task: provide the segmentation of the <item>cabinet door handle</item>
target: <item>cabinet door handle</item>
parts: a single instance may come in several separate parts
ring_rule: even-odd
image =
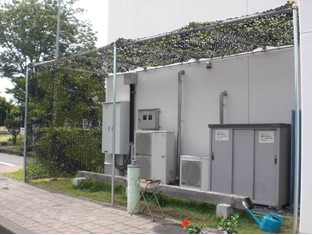
[[[274,155],[274,164],[277,164],[277,155]]]
[[[214,160],[214,153],[212,151],[211,156],[211,160]]]

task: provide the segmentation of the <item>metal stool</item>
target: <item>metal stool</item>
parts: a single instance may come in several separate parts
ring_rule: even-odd
[[[142,198],[145,205],[141,212],[142,213],[144,212],[147,207],[150,215],[151,215],[152,219],[152,221],[155,221],[155,219],[149,206],[148,201],[155,201],[158,206],[158,207],[161,212],[163,218],[165,218],[165,217],[162,210],[160,205],[156,196],[156,193],[161,182],[161,180],[143,179],[139,179],[137,182],[137,184],[140,190],[140,198],[133,210],[131,214],[132,215],[135,210],[139,205],[140,207],[141,200]],[[151,194],[149,196],[145,195],[146,191],[147,192]]]

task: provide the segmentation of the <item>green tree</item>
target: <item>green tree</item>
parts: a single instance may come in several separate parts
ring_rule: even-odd
[[[7,118],[8,114],[10,111],[12,107],[12,102],[8,102],[5,98],[0,96],[0,126],[3,126],[4,124],[4,122]]]
[[[13,89],[9,89],[8,92],[13,94],[15,98],[19,103],[23,103],[24,99],[25,81],[24,77],[26,66],[30,64],[53,59],[55,56],[56,32],[58,7],[57,0],[13,0],[12,3],[5,3],[0,6],[0,76],[9,78],[15,86]],[[60,29],[61,27],[59,51],[61,56],[75,52],[84,51],[94,49],[95,35],[88,22],[78,20],[77,15],[84,11],[81,9],[74,9],[73,6],[76,0],[69,0],[62,3]],[[30,87],[30,96],[35,89]]]
[[[15,144],[16,144],[17,136],[19,134],[20,128],[21,127],[23,126],[22,107],[20,106],[12,105],[10,111],[7,116],[9,117],[3,122],[8,130],[12,135],[12,143]]]

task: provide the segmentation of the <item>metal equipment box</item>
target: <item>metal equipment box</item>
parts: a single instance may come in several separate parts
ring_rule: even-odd
[[[209,187],[209,158],[207,157],[202,157],[186,155],[181,155],[180,158],[180,186],[183,187],[200,189],[208,191]]]
[[[155,131],[149,130],[135,130],[135,156],[137,164],[141,166],[141,178],[154,179],[161,180],[161,183],[166,184],[174,180],[175,175],[174,174],[174,139],[175,139],[173,131],[165,130],[159,130]]]
[[[115,129],[116,127],[115,136],[115,154],[127,154],[129,150],[129,101],[123,102],[116,102],[116,124]],[[104,102],[103,105],[102,129],[102,153],[112,153],[113,129],[113,102]]]
[[[147,130],[157,130],[160,128],[159,125],[159,114],[160,110],[158,109],[140,109],[142,110],[138,110],[138,129]]]
[[[238,195],[249,196],[255,204],[267,205],[269,206],[280,207],[289,203],[290,169],[290,124],[219,124],[217,125],[209,125],[210,131],[210,146],[211,168],[211,191]]]

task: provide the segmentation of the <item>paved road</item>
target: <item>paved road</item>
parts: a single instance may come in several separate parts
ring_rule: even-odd
[[[0,173],[13,172],[17,171],[18,169],[22,168],[23,164],[23,156],[13,155],[12,154],[0,153]]]
[[[12,154],[0,153],[0,165],[7,166],[23,166],[23,156],[13,155]]]

